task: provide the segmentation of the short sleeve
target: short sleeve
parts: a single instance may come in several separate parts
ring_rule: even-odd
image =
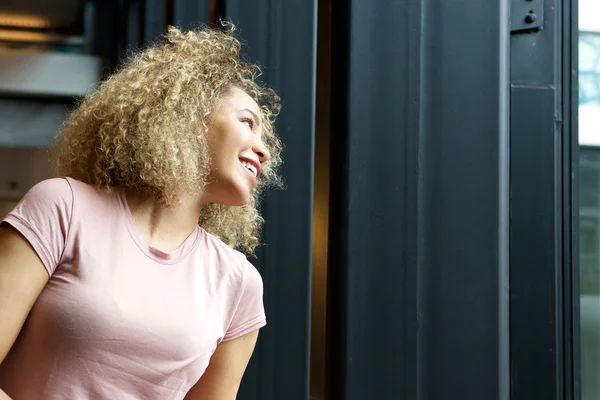
[[[30,189],[12,211],[1,222],[10,224],[25,237],[37,253],[49,274],[51,276],[59,263],[65,247],[69,231],[70,222],[73,206],[73,193],[70,185],[66,178],[54,178],[40,182]]]
[[[253,265],[249,262],[245,261],[243,269],[243,280],[242,293],[235,309],[228,329],[222,341],[229,341],[237,338],[249,333],[266,325],[266,319],[263,301],[263,282],[259,273]]]

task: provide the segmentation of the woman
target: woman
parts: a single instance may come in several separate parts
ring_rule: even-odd
[[[41,182],[31,189],[0,226],[0,386],[6,399],[183,399],[223,400],[235,398],[244,371],[255,346],[259,329],[265,325],[260,274],[235,247],[250,254],[258,243],[257,236],[262,221],[257,209],[258,190],[278,181],[275,169],[280,162],[281,145],[272,128],[279,109],[278,97],[255,81],[259,69],[239,59],[240,43],[232,36],[233,26],[226,32],[207,29],[184,33],[171,27],[163,41],[137,54],[86,98],[65,122],[51,155],[59,177]]]

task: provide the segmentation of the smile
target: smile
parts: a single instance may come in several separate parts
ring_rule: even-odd
[[[249,162],[244,160],[240,160],[241,163],[244,168],[245,168],[251,173],[254,178],[257,178],[258,176],[258,171],[257,167],[253,164]]]

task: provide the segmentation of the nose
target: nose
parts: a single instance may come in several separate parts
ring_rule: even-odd
[[[263,143],[262,141],[257,142],[252,148],[253,152],[258,155],[260,163],[262,164],[269,160],[270,156],[270,152],[269,151]]]

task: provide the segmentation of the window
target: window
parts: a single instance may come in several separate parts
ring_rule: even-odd
[[[582,400],[595,400],[600,398],[600,261],[600,148],[585,147],[581,149],[580,158],[580,215],[579,219],[580,231],[580,283],[581,297],[580,301],[581,317],[581,366]]]
[[[600,398],[600,18],[600,4],[595,0],[579,0],[579,118],[580,162],[579,195],[580,211],[579,215],[580,271],[580,284],[581,296],[580,300],[581,320],[581,378],[582,400],[595,400]]]

